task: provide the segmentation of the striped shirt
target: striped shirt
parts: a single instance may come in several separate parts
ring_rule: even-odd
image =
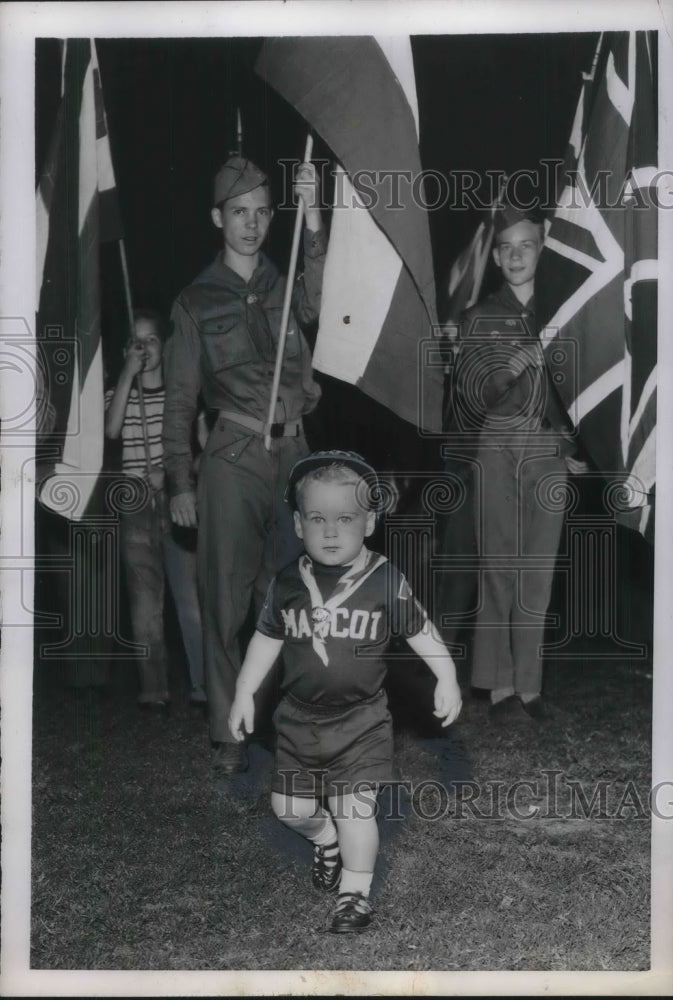
[[[129,394],[121,431],[122,447],[122,470],[124,474],[144,478],[147,474],[147,465],[137,386],[133,385]],[[162,429],[165,398],[165,387],[152,389],[143,387],[143,395],[151,464],[155,467],[163,467]],[[114,388],[105,393],[105,409],[107,410],[114,394]]]

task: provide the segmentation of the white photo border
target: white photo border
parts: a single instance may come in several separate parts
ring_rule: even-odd
[[[36,3],[0,5],[0,356],[0,415],[6,418],[24,404],[22,383],[7,365],[2,345],[26,316],[31,330],[35,313],[34,40],[39,37],[190,37],[281,34],[376,34],[380,29],[381,4],[385,2],[386,34],[475,34],[652,29],[659,31],[660,166],[673,167],[673,0],[576,0],[474,0],[348,2],[344,0],[253,0],[249,2],[196,3]],[[652,819],[652,908],[651,971],[630,973],[510,972],[196,972],[38,971],[30,969],[30,861],[33,624],[27,619],[24,627],[5,629],[2,637],[0,687],[2,702],[2,994],[16,996],[332,995],[337,994],[428,995],[665,995],[673,992],[673,821]],[[653,784],[673,781],[673,673],[668,652],[673,646],[672,604],[673,518],[666,517],[673,497],[672,434],[658,434],[653,719]],[[33,493],[23,473],[33,457],[32,447],[6,433],[2,443],[2,472],[0,562],[4,619],[21,623],[22,605],[31,599],[32,538],[24,526],[33,522]],[[673,428],[673,339],[669,332],[673,310],[673,280],[660,281],[658,425]],[[673,212],[660,212],[660,275],[673,275]]]

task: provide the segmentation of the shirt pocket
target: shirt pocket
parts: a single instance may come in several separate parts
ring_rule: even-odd
[[[257,359],[257,353],[245,323],[240,317],[220,316],[200,321],[200,330],[203,349],[212,371],[216,374],[238,365],[249,363]]]
[[[214,458],[225,461],[231,464],[236,464],[252,440],[254,435],[244,432],[240,427],[232,426],[227,420],[218,420],[210,434],[204,454],[207,459]]]

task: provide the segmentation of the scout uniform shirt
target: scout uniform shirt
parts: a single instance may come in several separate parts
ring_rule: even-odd
[[[535,315],[533,298],[523,306],[506,282],[501,287],[467,311],[461,323],[461,343],[456,370],[457,405],[464,430],[476,430],[483,419],[495,418],[495,423],[504,428],[501,418],[516,417],[512,429],[521,429],[521,418],[533,427],[561,429],[570,425],[543,360],[542,347],[535,333]]]
[[[303,556],[291,563],[272,581],[256,627],[263,634],[284,641],[282,690],[291,694],[302,702],[324,706],[345,706],[375,695],[381,688],[386,672],[384,657],[388,640],[393,635],[411,637],[419,633],[427,622],[427,615],[413,594],[403,574],[383,557],[365,549],[367,563],[360,583],[352,588],[346,598],[330,609],[328,617],[315,612],[324,610],[314,606],[300,569],[301,560],[308,560],[325,603],[330,604],[329,598],[350,567],[320,565]]]
[[[224,250],[176,299],[171,317],[173,331],[166,346],[164,371],[168,390],[164,418],[164,458],[170,496],[193,490],[191,432],[200,393],[206,409],[235,411],[262,422],[267,421],[286,279],[261,251],[258,266],[248,283],[224,263]],[[313,381],[310,350],[295,321],[308,322],[318,317],[326,243],[324,232],[304,231],[304,272],[295,287],[282,370],[275,420],[279,422],[295,421],[314,409],[320,396],[320,387]]]

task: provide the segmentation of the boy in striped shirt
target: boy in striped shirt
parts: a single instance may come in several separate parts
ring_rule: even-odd
[[[123,368],[116,386],[106,393],[106,437],[122,439],[122,471],[130,486],[136,486],[125,499],[124,508],[119,510],[121,554],[126,576],[134,641],[147,647],[147,654],[139,659],[139,707],[165,714],[170,702],[163,620],[165,570],[171,586],[190,668],[192,704],[205,705],[201,625],[196,586],[195,554],[172,538],[164,485],[162,430],[165,396],[162,367],[165,327],[161,316],[153,310],[135,310],[134,315],[134,335],[127,347]],[[142,387],[142,401],[138,389],[138,378]]]

